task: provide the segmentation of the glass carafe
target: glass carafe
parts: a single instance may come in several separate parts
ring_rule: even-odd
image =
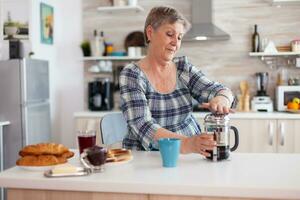
[[[227,159],[229,158],[230,154],[230,152],[236,150],[238,146],[239,142],[239,137],[237,128],[229,125],[229,119],[228,115],[218,114],[211,114],[213,113],[206,115],[204,119],[204,131],[208,134],[213,134],[214,139],[217,143],[215,148],[211,151],[206,151],[210,153],[210,156],[206,157],[206,158],[211,160],[216,161]],[[233,130],[235,139],[234,141],[235,141],[234,145],[230,148],[230,130]]]

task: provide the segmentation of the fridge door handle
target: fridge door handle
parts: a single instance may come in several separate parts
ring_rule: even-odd
[[[24,102],[20,105],[22,106],[25,107],[29,106],[27,107],[33,107],[40,106],[44,105],[49,104],[49,100],[36,100],[38,101],[34,101]]]
[[[4,167],[4,155],[3,140],[3,126],[0,125],[0,157],[1,155],[0,160],[0,172],[3,171]],[[4,200],[4,189],[2,188],[0,188],[0,193],[1,197],[0,195],[1,200]]]
[[[4,160],[4,154],[3,150],[4,152],[3,145],[3,126],[0,126],[0,157],[1,155],[0,159],[1,157],[0,162],[0,171],[3,171],[4,167],[4,162],[3,164]]]

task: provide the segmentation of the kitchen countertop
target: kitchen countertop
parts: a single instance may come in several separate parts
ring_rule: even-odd
[[[300,195],[300,154],[261,154],[231,153],[231,161],[213,162],[209,161],[196,154],[180,155],[178,166],[177,168],[162,168],[161,161],[159,152],[133,152],[134,158],[131,162],[120,165],[110,166],[106,166],[104,173],[98,173],[83,177],[55,178],[45,178],[41,172],[37,172],[27,171],[18,167],[11,168],[0,173],[0,187],[13,188],[52,190],[100,192],[127,193],[179,195],[205,196],[240,197],[290,199],[299,199]],[[76,157],[69,160],[73,165],[79,165],[79,159]]]
[[[237,113],[232,113],[228,116],[232,119],[300,119],[300,114],[296,113],[280,112],[235,112]],[[96,117],[102,118],[105,114],[113,112],[121,112],[119,111],[102,111],[98,112],[92,111],[83,111],[81,112],[76,112],[72,115],[76,118],[82,118]],[[206,112],[193,112],[193,115],[197,118],[204,118],[206,114],[209,114]]]

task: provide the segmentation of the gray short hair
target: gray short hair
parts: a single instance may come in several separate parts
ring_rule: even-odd
[[[155,7],[151,9],[146,19],[144,29],[144,34],[145,40],[148,45],[149,41],[149,40],[146,33],[146,28],[150,25],[152,26],[154,30],[155,30],[163,24],[166,23],[173,24],[176,22],[182,23],[182,24],[184,27],[184,31],[186,32],[191,28],[191,24],[188,21],[181,13],[174,8],[170,7],[158,6],[160,7]]]

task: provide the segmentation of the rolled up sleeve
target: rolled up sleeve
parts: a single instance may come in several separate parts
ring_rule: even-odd
[[[148,102],[145,95],[146,89],[146,85],[145,80],[142,79],[137,72],[131,69],[125,69],[120,73],[120,86],[121,104],[121,108],[124,116],[127,122],[129,128],[132,133],[135,134],[138,139],[141,143],[145,150],[151,150],[151,145],[154,141],[154,135],[161,126],[155,122],[156,121],[152,118],[150,110],[148,106]]]
[[[193,65],[189,62],[188,63],[187,57],[182,57],[180,61],[180,66],[183,67],[183,72],[181,76],[185,81],[194,99],[195,99],[200,103],[208,102],[210,100],[214,97],[222,90],[228,90],[230,89],[221,84],[217,82],[210,80],[204,75],[202,71]]]

